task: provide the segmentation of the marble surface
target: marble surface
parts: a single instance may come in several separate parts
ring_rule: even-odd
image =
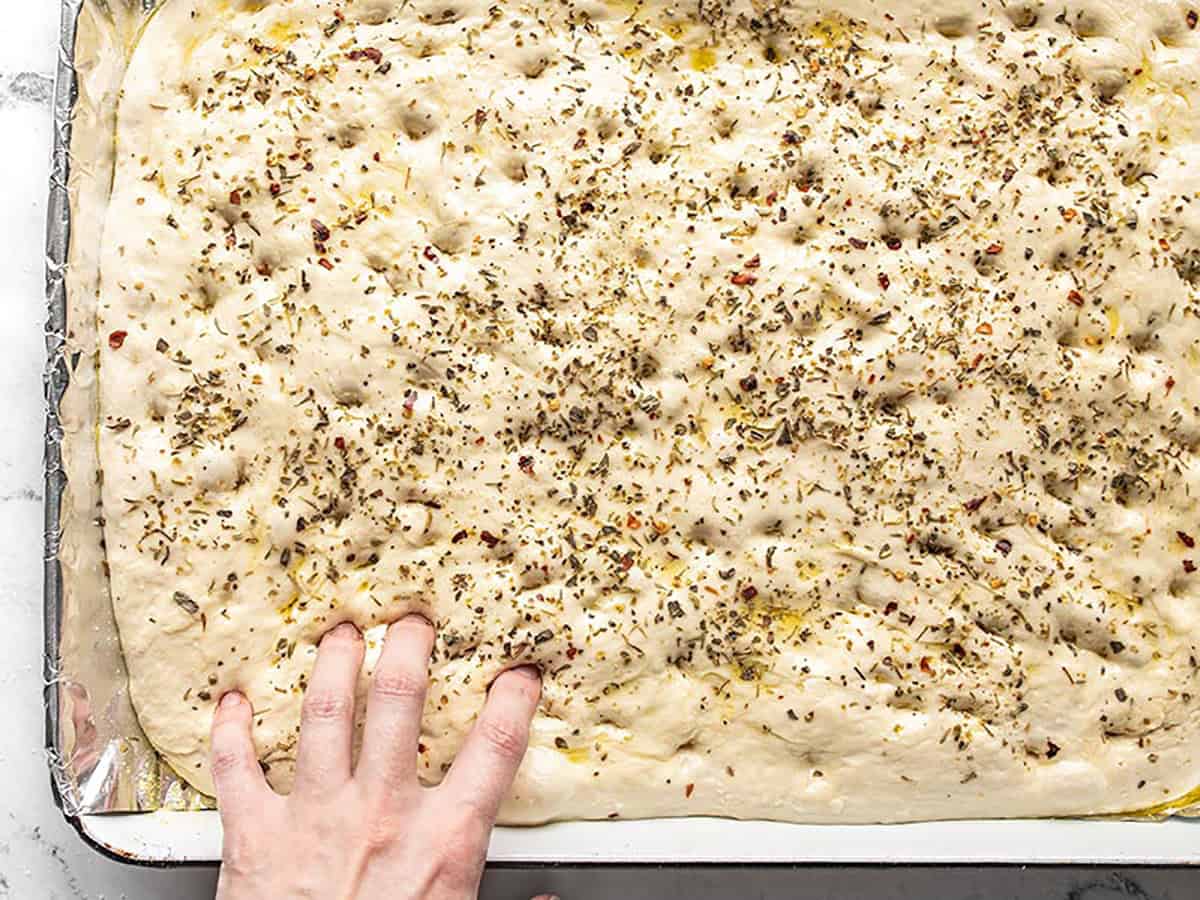
[[[5,719],[0,736],[0,900],[57,900],[61,898],[167,898],[195,900],[212,897],[216,873],[210,869],[161,870],[130,867],[98,855],[81,841],[53,806],[42,745],[41,669],[41,501],[44,215],[51,135],[49,106],[57,45],[57,3],[53,0],[5,0],[5,27],[0,30],[0,167],[3,178],[0,241],[6,273],[0,280],[0,396],[6,398],[0,442],[0,690]],[[1200,870],[1127,870],[1091,869],[824,867],[761,870],[732,868],[632,869],[613,867],[582,872],[566,868],[490,871],[482,894],[489,898],[519,898],[550,890],[570,900],[618,896],[625,900],[676,896],[764,898],[775,897],[990,900],[1027,897],[1036,900],[1183,900],[1200,896]]]

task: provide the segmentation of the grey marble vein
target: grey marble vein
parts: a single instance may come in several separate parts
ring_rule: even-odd
[[[1067,893],[1065,900],[1107,900],[1107,898],[1134,898],[1138,900],[1152,900],[1151,895],[1133,878],[1114,873],[1108,877],[1087,882],[1076,886]]]
[[[42,502],[42,492],[29,488],[23,488],[15,491],[4,493],[0,493],[0,503],[15,501],[27,501]]]
[[[9,75],[0,76],[0,106],[10,102],[21,102],[49,106],[53,95],[54,81],[50,75],[27,71]]]

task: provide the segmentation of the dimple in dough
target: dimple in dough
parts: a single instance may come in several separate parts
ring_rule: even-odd
[[[211,792],[206,739],[215,701],[237,688],[255,705],[255,743],[276,787],[290,786],[301,696],[320,635],[341,620],[358,624],[376,652],[383,624],[420,610],[439,630],[419,758],[425,781],[442,777],[498,671],[523,662],[542,667],[545,694],[504,822],[699,814],[825,822],[1105,813],[1173,804],[1200,784],[1198,469],[1200,214],[1197,116],[1200,35],[1189,3],[751,2],[388,0],[166,0],[139,42],[122,92],[114,189],[103,241],[100,452],[112,590],[136,708],[153,745],[191,784]]]

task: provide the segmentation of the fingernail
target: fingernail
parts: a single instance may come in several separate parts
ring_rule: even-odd
[[[541,679],[541,672],[534,666],[528,665],[524,665],[508,670],[508,671],[519,674],[529,680],[540,683]]]
[[[340,639],[346,639],[355,640],[359,638],[360,634],[357,628],[352,622],[347,621],[341,623],[329,632],[329,635],[334,636]]]
[[[224,709],[232,709],[242,704],[243,698],[241,694],[235,691],[231,691],[223,695],[219,702],[219,708]]]
[[[432,621],[422,612],[415,611],[407,613],[403,618],[393,623],[393,627],[406,621],[413,620],[420,622],[433,629]]]

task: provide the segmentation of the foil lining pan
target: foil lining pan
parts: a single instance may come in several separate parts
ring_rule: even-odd
[[[101,471],[97,448],[97,330],[98,260],[113,173],[116,110],[126,65],[147,23],[162,0],[62,0],[59,55],[53,107],[54,143],[47,219],[47,275],[45,485],[44,599],[46,746],[56,801],[71,820],[93,814],[212,809],[214,801],[188,785],[157,755],[139,726],[131,700],[110,595],[103,536],[104,511],[100,499]],[[1171,804],[1112,818],[1144,820],[1200,816],[1199,789]]]
[[[63,0],[58,66],[54,99],[54,143],[47,221],[47,303],[45,392],[48,406],[45,440],[45,666],[46,742],[56,799],[68,818],[97,813],[210,808],[213,802],[184,783],[158,756],[140,729],[131,701],[110,596],[102,531],[101,476],[97,450],[97,330],[98,255],[113,174],[115,114],[126,63],[158,0]]]

